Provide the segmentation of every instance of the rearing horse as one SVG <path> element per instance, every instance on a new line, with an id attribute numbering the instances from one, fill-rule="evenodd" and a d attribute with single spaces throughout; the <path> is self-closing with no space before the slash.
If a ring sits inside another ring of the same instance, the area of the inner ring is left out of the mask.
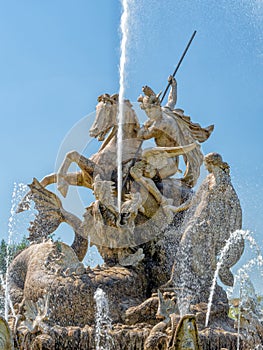
<path id="1" fill-rule="evenodd" d="M 82 186 L 92 189 L 95 177 L 99 174 L 102 180 L 112 180 L 116 181 L 117 157 L 117 126 L 118 104 L 118 95 L 111 95 L 106 94 L 99 96 L 96 108 L 96 118 L 90 130 L 90 136 L 96 138 L 100 141 L 104 141 L 98 152 L 89 158 L 87 158 L 75 151 L 68 152 L 57 174 L 52 174 L 45 177 L 40 183 L 43 187 L 56 182 L 59 190 L 64 197 L 67 195 L 69 185 Z M 146 155 L 150 150 L 140 151 L 141 139 L 138 135 L 140 128 L 140 124 L 129 100 L 124 100 L 124 122 L 122 126 L 122 153 L 123 175 L 124 178 L 131 169 L 131 176 L 148 190 L 153 196 L 158 203 L 165 202 L 163 197 L 155 185 L 150 174 L 144 173 L 139 175 L 130 167 L 136 155 L 137 159 L 145 158 L 144 161 L 148 162 Z M 154 154 L 158 152 L 155 166 L 157 171 L 159 162 L 167 158 L 183 155 L 196 147 L 196 143 L 174 147 L 160 147 L 154 148 L 149 152 Z M 81 171 L 73 173 L 67 173 L 72 162 L 74 162 L 80 167 Z M 176 163 L 171 170 L 168 176 L 170 176 L 178 171 Z M 107 139 L 104 138 L 108 134 Z"/>
<path id="2" fill-rule="evenodd" d="M 117 167 L 117 125 L 118 103 L 117 95 L 111 95 L 106 94 L 99 96 L 96 108 L 96 118 L 89 132 L 91 137 L 95 137 L 100 141 L 104 141 L 99 151 L 90 158 L 87 158 L 75 151 L 68 152 L 57 174 L 52 174 L 45 177 L 40 181 L 44 187 L 53 183 L 58 183 L 58 188 L 62 195 L 66 196 L 69 185 L 83 186 L 88 188 L 92 188 L 93 180 L 98 173 L 106 180 L 109 180 Z M 123 130 L 122 153 L 123 156 L 122 161 L 123 165 L 133 159 L 141 143 L 137 136 L 140 125 L 135 112 L 129 100 L 125 100 L 124 105 L 124 123 L 122 126 Z M 81 171 L 73 173 L 66 173 L 73 161 L 80 167 Z M 105 136 L 109 133 L 109 134 L 104 142 Z"/>

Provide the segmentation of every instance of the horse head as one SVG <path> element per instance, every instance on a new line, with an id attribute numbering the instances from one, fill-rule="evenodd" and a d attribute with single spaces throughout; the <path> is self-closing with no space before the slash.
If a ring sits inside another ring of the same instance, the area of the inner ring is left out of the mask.
<path id="1" fill-rule="evenodd" d="M 90 136 L 96 138 L 100 141 L 103 141 L 106 135 L 110 130 L 114 126 L 117 124 L 116 119 L 117 112 L 117 108 L 116 95 L 104 94 L 98 97 L 98 103 L 96 107 L 96 115 L 95 120 L 89 131 Z"/>
<path id="2" fill-rule="evenodd" d="M 117 126 L 118 122 L 118 113 L 119 107 L 118 94 L 111 95 L 107 94 L 104 94 L 98 97 L 98 103 L 96 107 L 96 115 L 95 120 L 89 132 L 91 137 L 96 137 L 99 141 L 103 141 L 106 135 L 112 127 Z M 124 100 L 124 114 L 125 114 L 123 127 L 123 131 L 124 135 L 130 136 L 131 138 L 135 137 L 140 126 L 138 119 L 135 113 L 129 100 Z"/>

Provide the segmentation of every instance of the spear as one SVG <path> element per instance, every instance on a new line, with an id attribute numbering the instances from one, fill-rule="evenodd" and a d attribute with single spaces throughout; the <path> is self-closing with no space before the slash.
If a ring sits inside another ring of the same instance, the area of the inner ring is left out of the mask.
<path id="1" fill-rule="evenodd" d="M 195 35 L 196 35 L 196 30 L 195 30 L 192 35 L 182 55 L 176 67 L 172 76 L 175 77 L 176 74 L 186 54 L 193 40 Z M 168 90 L 171 83 L 172 82 L 169 82 L 166 88 L 160 101 L 162 103 L 163 100 Z"/>

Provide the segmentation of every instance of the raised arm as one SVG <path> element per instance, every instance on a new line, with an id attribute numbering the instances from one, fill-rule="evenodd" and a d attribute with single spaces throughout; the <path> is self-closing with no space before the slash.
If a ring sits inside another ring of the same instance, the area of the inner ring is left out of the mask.
<path id="1" fill-rule="evenodd" d="M 174 77 L 173 76 L 169 76 L 168 81 L 171 85 L 170 93 L 169 94 L 168 98 L 168 102 L 165 107 L 167 107 L 173 110 L 177 101 L 177 83 Z"/>

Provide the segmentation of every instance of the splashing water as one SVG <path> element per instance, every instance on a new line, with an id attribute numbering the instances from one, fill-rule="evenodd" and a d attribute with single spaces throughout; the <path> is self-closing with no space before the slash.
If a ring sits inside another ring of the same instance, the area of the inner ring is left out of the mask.
<path id="1" fill-rule="evenodd" d="M 246 273 L 239 282 L 240 283 L 239 298 L 238 309 L 237 314 L 237 332 L 238 336 L 237 341 L 237 350 L 241 349 L 240 348 L 241 322 L 241 315 L 246 323 L 243 323 L 242 330 L 243 335 L 247 338 L 252 337 L 254 340 L 254 345 L 256 350 L 261 344 L 261 339 L 256 339 L 254 332 L 254 329 L 257 328 L 257 323 L 262 325 L 263 318 L 263 314 L 262 305 L 259 300 L 249 276 Z"/>
<path id="2" fill-rule="evenodd" d="M 190 300 L 191 296 L 187 296 L 181 297 L 179 295 L 178 301 L 178 305 L 179 313 L 181 318 L 190 312 Z"/>
<path id="3" fill-rule="evenodd" d="M 112 327 L 112 323 L 111 319 L 109 315 L 109 307 L 107 298 L 105 292 L 99 287 L 94 294 L 94 298 L 96 302 L 96 315 L 95 334 L 95 338 L 96 350 L 108 350 L 112 348 L 113 344 L 113 340 L 109 333 Z"/>
<path id="4" fill-rule="evenodd" d="M 239 350 L 240 346 L 240 331 L 241 315 L 241 307 L 240 302 L 239 303 L 238 310 L 238 314 L 237 331 L 237 335 L 238 333 L 237 340 L 237 350 Z M 239 300 L 240 301 L 242 299 L 242 287 L 240 287 Z"/>
<path id="5" fill-rule="evenodd" d="M 5 313 L 5 298 L 3 294 L 3 293 L 5 290 L 5 281 L 3 273 L 0 273 L 0 284 L 1 288 L 0 303 L 0 315 L 4 315 Z"/>
<path id="6" fill-rule="evenodd" d="M 221 268 L 224 261 L 224 259 L 227 255 L 232 244 L 237 244 L 240 239 L 247 237 L 248 231 L 238 230 L 232 233 L 231 233 L 225 245 L 220 253 L 213 279 L 209 297 L 206 316 L 205 327 L 209 326 L 208 325 L 211 309 L 213 298 L 214 293 L 219 272 L 220 268 Z"/>
<path id="7" fill-rule="evenodd" d="M 119 78 L 119 102 L 118 121 L 117 144 L 117 167 L 118 189 L 118 197 L 117 199 L 118 203 L 118 207 L 119 213 L 121 210 L 122 185 L 122 145 L 123 131 L 122 129 L 124 121 L 124 104 L 125 82 L 125 70 L 127 58 L 127 53 L 128 31 L 129 9 L 129 0 L 122 0 L 123 13 L 122 13 L 120 29 L 121 29 L 121 53 L 120 57 Z"/>
<path id="8" fill-rule="evenodd" d="M 246 240 L 249 244 L 250 249 L 256 253 L 256 257 L 252 259 L 246 264 L 241 268 L 240 268 L 235 276 L 235 281 L 234 286 L 238 282 L 240 283 L 240 287 L 239 294 L 242 295 L 242 289 L 245 284 L 244 281 L 249 278 L 249 274 L 255 266 L 262 267 L 263 265 L 263 258 L 259 247 L 249 231 L 238 230 L 231 234 L 220 254 L 213 280 L 210 292 L 207 310 L 205 326 L 207 327 L 208 325 L 211 309 L 214 292 L 219 271 L 224 261 L 224 257 L 227 256 L 228 251 L 232 244 L 236 244 L 242 238 Z M 228 288 L 228 299 L 232 291 L 233 294 L 233 288 Z M 239 343 L 239 336 L 238 341 Z"/>
<path id="9" fill-rule="evenodd" d="M 21 183 L 17 185 L 15 182 L 12 197 L 10 215 L 8 223 L 8 239 L 6 249 L 6 268 L 5 279 L 3 273 L 1 275 L 1 284 L 4 290 L 4 316 L 6 321 L 8 321 L 8 317 L 9 307 L 10 307 L 12 314 L 15 315 L 13 307 L 9 294 L 8 278 L 9 274 L 9 266 L 11 261 L 12 255 L 12 247 L 14 240 L 14 236 L 16 232 L 16 227 L 20 226 L 20 223 L 16 219 L 16 209 L 18 205 L 24 197 L 28 190 L 27 185 Z"/>
<path id="10" fill-rule="evenodd" d="M 242 310 L 249 312 L 250 315 L 253 314 L 258 318 L 259 318 L 259 322 L 262 322 L 263 315 L 262 314 L 262 306 L 258 305 L 258 301 L 256 297 L 254 288 L 250 279 L 250 274 L 255 267 L 261 268 L 261 277 L 262 275 L 263 259 L 260 248 L 250 232 L 246 230 L 244 237 L 249 244 L 250 250 L 255 253 L 255 257 L 251 259 L 238 270 L 235 276 L 235 280 L 234 287 L 227 289 L 228 299 L 230 299 L 233 294 L 234 289 L 239 283 L 239 301 L 237 317 L 237 331 L 238 335 L 237 340 L 237 350 L 240 349 L 241 319 Z M 254 305 L 253 310 L 251 308 L 251 301 Z"/>
<path id="11" fill-rule="evenodd" d="M 88 239 L 88 246 L 87 251 L 84 262 L 85 267 L 89 267 L 93 268 L 98 265 L 102 265 L 104 262 L 104 261 L 99 253 L 97 248 L 95 245 L 91 246 L 91 241 L 89 236 Z"/>

